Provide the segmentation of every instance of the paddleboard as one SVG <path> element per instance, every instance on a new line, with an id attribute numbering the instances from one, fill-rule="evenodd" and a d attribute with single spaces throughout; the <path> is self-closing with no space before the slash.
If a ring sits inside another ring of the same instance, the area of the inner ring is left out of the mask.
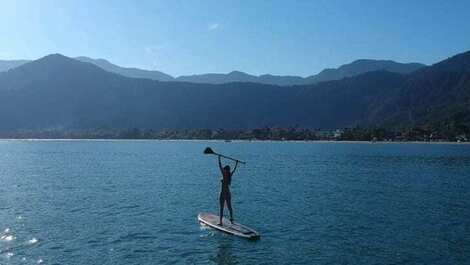
<path id="1" fill-rule="evenodd" d="M 224 232 L 230 234 L 249 239 L 255 239 L 261 236 L 254 230 L 248 227 L 235 222 L 231 223 L 227 218 L 223 218 L 222 225 L 219 225 L 219 216 L 208 213 L 199 213 L 198 218 L 199 222 L 213 228 Z"/>

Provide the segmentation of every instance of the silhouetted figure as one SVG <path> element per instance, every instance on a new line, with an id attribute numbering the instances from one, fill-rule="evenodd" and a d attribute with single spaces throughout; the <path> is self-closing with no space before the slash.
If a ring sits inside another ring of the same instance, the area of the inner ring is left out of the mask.
<path id="1" fill-rule="evenodd" d="M 224 207 L 224 203 L 226 203 L 230 213 L 230 220 L 233 224 L 233 211 L 231 203 L 231 197 L 230 188 L 232 175 L 233 175 L 238 165 L 238 161 L 237 160 L 234 168 L 233 171 L 230 171 L 230 166 L 226 165 L 227 166 L 223 167 L 221 161 L 221 157 L 219 154 L 218 159 L 219 167 L 221 171 L 222 175 L 221 182 L 221 188 L 219 200 L 220 206 L 219 225 L 222 225 L 223 213 Z"/>

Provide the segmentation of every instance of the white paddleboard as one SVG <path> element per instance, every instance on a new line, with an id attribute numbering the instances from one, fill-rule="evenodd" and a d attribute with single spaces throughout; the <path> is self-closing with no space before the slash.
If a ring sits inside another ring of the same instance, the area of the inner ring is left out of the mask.
<path id="1" fill-rule="evenodd" d="M 250 228 L 235 222 L 231 223 L 229 219 L 223 218 L 222 225 L 219 225 L 219 216 L 207 213 L 199 213 L 198 218 L 199 222 L 206 225 L 218 230 L 234 235 L 239 236 L 244 238 L 253 239 L 259 238 L 261 236 L 256 231 Z"/>

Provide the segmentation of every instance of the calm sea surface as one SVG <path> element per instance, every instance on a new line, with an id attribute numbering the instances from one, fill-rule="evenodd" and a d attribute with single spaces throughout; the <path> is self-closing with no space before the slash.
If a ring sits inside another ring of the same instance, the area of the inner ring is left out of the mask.
<path id="1" fill-rule="evenodd" d="M 0 141 L 0 264 L 291 264 L 470 264 L 470 145 L 444 144 L 404 144 L 257 142 L 151 141 L 6 141 Z M 201 154 L 206 145 L 215 150 L 247 161 L 233 177 L 232 194 L 236 220 L 259 231 L 262 239 L 249 241 L 201 227 L 196 220 L 199 212 L 217 212 L 219 181 L 216 157 Z"/>

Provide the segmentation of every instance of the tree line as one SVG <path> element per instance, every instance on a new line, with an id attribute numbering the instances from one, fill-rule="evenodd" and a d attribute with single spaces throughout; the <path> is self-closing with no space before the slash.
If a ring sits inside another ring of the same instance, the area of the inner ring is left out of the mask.
<path id="1" fill-rule="evenodd" d="M 301 141 L 331 140 L 340 141 L 447 141 L 466 142 L 470 140 L 470 127 L 464 124 L 452 122 L 447 124 L 440 124 L 433 126 L 428 126 L 405 128 L 366 128 L 358 127 L 338 129 L 313 129 L 292 127 L 290 128 L 265 128 L 230 130 L 224 129 L 165 129 L 159 130 L 134 128 L 130 129 L 54 129 L 19 130 L 0 131 L 0 138 L 7 139 L 148 139 L 171 140 L 248 140 Z"/>

